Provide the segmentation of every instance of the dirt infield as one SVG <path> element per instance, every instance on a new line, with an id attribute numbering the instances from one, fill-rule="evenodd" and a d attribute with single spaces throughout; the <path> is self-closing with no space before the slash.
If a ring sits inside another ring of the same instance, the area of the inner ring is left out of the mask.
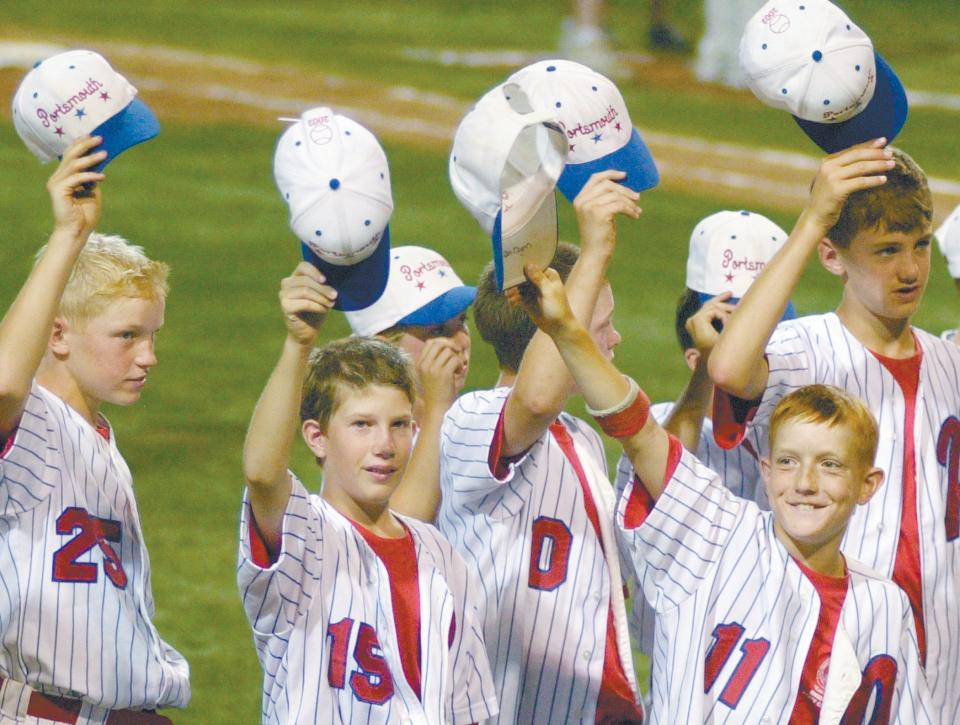
<path id="1" fill-rule="evenodd" d="M 461 99 L 408 87 L 387 85 L 336 75 L 323 75 L 296 67 L 273 65 L 164 47 L 101 42 L 97 48 L 113 60 L 148 98 L 161 119 L 197 124 L 231 121 L 278 128 L 277 117 L 297 117 L 301 111 L 322 102 L 358 119 L 382 137 L 434 149 L 449 146 L 455 128 L 470 104 Z M 762 199 L 763 205 L 795 211 L 802 205 L 818 161 L 813 156 L 718 142 L 660 132 L 641 130 L 660 167 L 663 187 L 703 193 L 727 204 L 749 206 Z M 0 83 L 0 89 L 10 98 L 30 58 L 43 57 L 42 46 L 0 37 Z M 640 58 L 644 81 L 667 86 L 694 82 L 681 64 Z M 932 179 L 937 221 L 960 203 L 960 180 Z M 68 38 L 50 38 L 51 46 L 76 47 Z M 705 92 L 726 93 L 721 89 L 705 88 Z"/>

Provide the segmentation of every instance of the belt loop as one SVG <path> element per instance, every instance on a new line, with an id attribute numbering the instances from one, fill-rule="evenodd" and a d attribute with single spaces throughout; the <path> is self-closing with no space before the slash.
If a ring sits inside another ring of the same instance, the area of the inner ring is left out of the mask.
<path id="1" fill-rule="evenodd" d="M 26 717 L 31 694 L 33 690 L 28 685 L 6 678 L 1 678 L 2 682 L 0 686 L 0 712 L 9 717 L 15 718 L 19 721 Z"/>

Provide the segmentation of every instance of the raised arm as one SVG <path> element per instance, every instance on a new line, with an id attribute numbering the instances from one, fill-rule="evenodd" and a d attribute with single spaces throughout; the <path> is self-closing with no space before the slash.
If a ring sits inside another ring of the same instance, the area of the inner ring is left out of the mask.
<path id="1" fill-rule="evenodd" d="M 606 272 L 616 245 L 616 217 L 621 214 L 635 219 L 641 214 L 636 204 L 639 194 L 616 182 L 626 176 L 622 171 L 606 171 L 593 175 L 574 202 L 580 234 L 581 249 L 579 258 L 574 265 L 566 284 L 570 307 L 577 320 L 586 327 L 590 324 L 600 291 L 606 283 Z M 517 456 L 538 440 L 563 409 L 573 390 L 573 381 L 554 344 L 546 335 L 538 332 L 531 340 L 526 350 L 504 413 L 504 439 L 502 451 L 503 456 Z"/>
<path id="2" fill-rule="evenodd" d="M 429 523 L 434 521 L 441 501 L 440 482 L 440 433 L 444 415 L 453 403 L 458 393 L 457 376 L 464 364 L 457 347 L 450 339 L 438 337 L 427 341 L 418 360 L 417 368 L 424 405 L 415 446 L 402 479 L 390 498 L 390 509 Z"/>
<path id="3" fill-rule="evenodd" d="M 714 387 L 707 372 L 707 362 L 720 334 L 718 330 L 723 328 L 735 308 L 728 301 L 732 293 L 726 292 L 709 300 L 685 322 L 685 327 L 694 344 L 696 358 L 689 381 L 664 424 L 664 429 L 678 438 L 683 446 L 694 453 L 699 446 L 703 420 L 709 412 Z"/>
<path id="4" fill-rule="evenodd" d="M 291 483 L 287 472 L 291 448 L 297 434 L 302 385 L 308 359 L 321 325 L 335 300 L 336 292 L 324 283 L 326 279 L 317 268 L 302 261 L 290 276 L 282 281 L 279 296 L 287 331 L 279 359 L 269 378 L 252 415 L 243 450 L 243 470 L 248 488 L 251 507 L 260 534 L 272 555 L 278 551 L 282 530 L 282 520 L 291 489 Z"/>
<path id="5" fill-rule="evenodd" d="M 742 399 L 754 399 L 761 396 L 766 386 L 769 372 L 764 356 L 766 346 L 810 258 L 839 217 L 846 199 L 851 193 L 881 185 L 887 180 L 883 172 L 893 167 L 892 152 L 885 149 L 886 139 L 877 139 L 826 157 L 822 162 L 812 188 L 810 201 L 801 214 L 787 241 L 750 286 L 725 328 L 711 355 L 708 365 L 710 377 L 718 387 Z"/>
<path id="6" fill-rule="evenodd" d="M 78 257 L 100 217 L 101 205 L 100 183 L 105 175 L 89 170 L 107 156 L 104 150 L 85 155 L 102 141 L 99 137 L 83 137 L 69 146 L 47 184 L 52 203 L 54 227 L 45 250 L 0 323 L 0 440 L 7 438 L 17 426 L 38 367 L 46 350 L 63 292 Z"/>
<path id="7" fill-rule="evenodd" d="M 628 425 L 618 437 L 638 476 L 654 500 L 662 493 L 668 460 L 669 446 L 668 435 L 648 413 L 649 403 L 645 395 L 602 354 L 587 330 L 575 317 L 567 301 L 564 287 L 555 271 L 551 269 L 541 271 L 531 264 L 524 269 L 532 285 L 522 296 L 524 306 L 540 330 L 552 339 L 589 407 L 598 417 L 611 416 L 628 410 L 634 426 Z M 642 410 L 644 403 L 634 404 L 637 399 L 645 401 L 646 411 Z M 514 292 L 510 297 L 521 298 L 520 292 Z"/>

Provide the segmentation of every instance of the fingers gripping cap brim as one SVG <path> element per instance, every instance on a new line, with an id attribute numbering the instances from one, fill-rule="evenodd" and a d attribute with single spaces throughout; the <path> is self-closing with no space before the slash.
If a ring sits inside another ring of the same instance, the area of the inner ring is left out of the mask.
<path id="1" fill-rule="evenodd" d="M 124 109 L 107 120 L 92 131 L 91 135 L 103 137 L 101 145 L 95 148 L 93 152 L 104 150 L 108 153 L 106 159 L 95 166 L 92 171 L 100 171 L 113 159 L 128 148 L 153 138 L 158 135 L 160 128 L 157 118 L 145 103 L 138 98 L 134 98 Z"/>
<path id="2" fill-rule="evenodd" d="M 301 242 L 302 258 L 321 270 L 326 278 L 326 283 L 336 290 L 338 295 L 333 308 L 343 311 L 354 311 L 368 307 L 378 300 L 386 287 L 389 274 L 390 250 L 390 240 L 389 227 L 385 227 L 382 238 L 373 253 L 362 261 L 352 265 L 335 265 L 325 261 L 312 252 L 307 244 Z"/>
<path id="3" fill-rule="evenodd" d="M 827 153 L 834 153 L 875 138 L 884 137 L 891 143 L 905 123 L 908 113 L 908 101 L 904 87 L 892 69 L 879 54 L 875 54 L 877 79 L 872 99 L 860 113 L 845 121 L 838 123 L 817 123 L 794 117 L 795 121 L 816 144 Z"/>
<path id="4" fill-rule="evenodd" d="M 618 150 L 603 157 L 581 164 L 567 164 L 557 183 L 558 187 L 568 200 L 573 201 L 593 174 L 602 171 L 614 169 L 626 172 L 627 176 L 621 183 L 638 193 L 655 187 L 659 182 L 659 173 L 652 155 L 639 133 L 634 129 L 628 142 Z"/>
<path id="5" fill-rule="evenodd" d="M 405 317 L 399 320 L 397 324 L 414 325 L 424 326 L 441 324 L 461 314 L 474 302 L 476 295 L 476 287 L 463 285 L 449 290 Z"/>

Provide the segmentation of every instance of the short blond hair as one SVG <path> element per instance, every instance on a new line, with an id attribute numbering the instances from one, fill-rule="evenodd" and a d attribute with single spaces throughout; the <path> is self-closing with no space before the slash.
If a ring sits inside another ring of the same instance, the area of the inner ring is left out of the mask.
<path id="1" fill-rule="evenodd" d="M 771 415 L 769 426 L 769 445 L 772 450 L 781 427 L 787 421 L 795 420 L 845 429 L 851 432 L 855 442 L 853 453 L 858 464 L 868 467 L 873 466 L 878 444 L 878 428 L 874 417 L 861 399 L 837 387 L 821 384 L 815 384 L 802 387 L 781 399 Z"/>
<path id="2" fill-rule="evenodd" d="M 142 248 L 132 244 L 120 236 L 92 233 L 77 259 L 61 299 L 58 316 L 76 324 L 82 324 L 96 317 L 112 302 L 120 298 L 165 299 L 169 289 L 168 279 L 170 267 L 165 263 L 149 259 Z M 37 254 L 38 260 L 46 250 L 45 245 Z"/>

